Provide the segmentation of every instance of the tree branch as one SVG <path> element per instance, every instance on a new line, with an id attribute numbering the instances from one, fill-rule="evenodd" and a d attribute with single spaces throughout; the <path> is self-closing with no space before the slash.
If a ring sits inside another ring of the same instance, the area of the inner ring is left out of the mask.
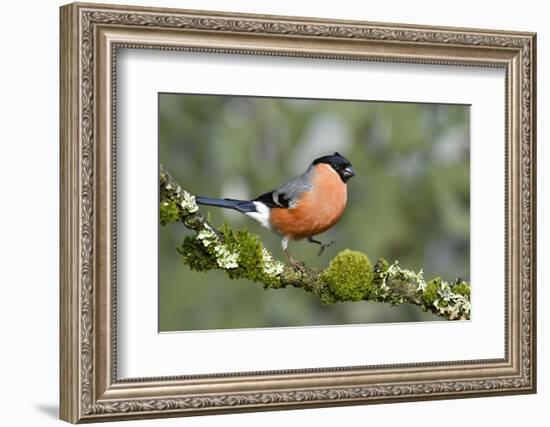
<path id="1" fill-rule="evenodd" d="M 160 225 L 181 221 L 189 229 L 195 232 L 195 236 L 186 236 L 178 251 L 187 265 L 194 271 L 205 271 L 222 268 L 232 279 L 243 278 L 263 284 L 265 288 L 279 289 L 291 286 L 311 293 L 319 297 L 323 304 L 332 304 L 342 301 L 373 301 L 395 305 L 409 303 L 449 320 L 466 320 L 470 318 L 470 284 L 459 279 L 450 283 L 438 277 L 426 282 L 422 271 L 416 272 L 401 268 L 396 261 L 391 265 L 381 257 L 373 267 L 367 255 L 357 251 L 344 250 L 333 259 L 325 270 L 304 267 L 304 271 L 297 271 L 277 260 L 265 249 L 258 236 L 250 234 L 247 230 L 234 230 L 226 224 L 217 229 L 201 214 L 193 196 L 182 188 L 161 165 L 160 172 Z"/>

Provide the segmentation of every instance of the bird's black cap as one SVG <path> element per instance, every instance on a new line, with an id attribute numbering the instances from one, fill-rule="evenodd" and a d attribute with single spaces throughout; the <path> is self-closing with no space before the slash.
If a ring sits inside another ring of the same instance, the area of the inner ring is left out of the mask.
<path id="1" fill-rule="evenodd" d="M 346 182 L 355 175 L 350 162 L 347 159 L 337 152 L 336 151 L 333 155 L 329 155 L 318 158 L 314 160 L 312 164 L 315 165 L 322 163 L 325 163 L 331 166 L 340 176 L 344 182 Z"/>

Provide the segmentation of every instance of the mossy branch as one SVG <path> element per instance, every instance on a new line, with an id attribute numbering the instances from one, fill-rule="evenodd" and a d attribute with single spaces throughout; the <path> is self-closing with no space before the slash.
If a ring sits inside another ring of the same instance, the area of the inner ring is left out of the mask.
<path id="1" fill-rule="evenodd" d="M 226 223 L 218 229 L 214 228 L 200 212 L 193 195 L 184 190 L 161 165 L 160 172 L 160 225 L 181 221 L 189 229 L 195 232 L 195 236 L 186 236 L 178 250 L 186 264 L 194 271 L 223 270 L 233 279 L 243 278 L 263 284 L 264 288 L 279 289 L 291 286 L 316 295 L 325 304 L 347 301 L 373 301 L 395 305 L 409 303 L 449 320 L 466 320 L 470 318 L 470 284 L 462 280 L 447 282 L 438 277 L 426 282 L 422 271 L 416 272 L 401 268 L 396 261 L 392 264 L 381 258 L 373 266 L 366 254 L 356 251 L 344 250 L 333 259 L 325 270 L 306 267 L 300 272 L 274 258 L 261 242 L 258 236 L 250 234 L 247 230 L 234 230 Z"/>

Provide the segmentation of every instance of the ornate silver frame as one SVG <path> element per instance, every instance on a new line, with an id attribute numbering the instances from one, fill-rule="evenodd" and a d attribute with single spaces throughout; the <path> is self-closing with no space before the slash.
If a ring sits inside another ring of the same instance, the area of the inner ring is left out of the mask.
<path id="1" fill-rule="evenodd" d="M 446 28 L 273 16 L 235 14 L 91 4 L 73 4 L 61 7 L 61 37 L 60 124 L 61 146 L 60 348 L 61 418 L 72 423 L 95 421 L 375 403 L 509 394 L 532 393 L 536 391 L 535 291 L 536 265 L 535 100 L 536 34 L 489 30 Z M 336 368 L 165 378 L 117 380 L 115 325 L 116 312 L 114 208 L 114 156 L 116 53 L 118 47 L 163 49 L 358 60 L 501 67 L 506 71 L 506 177 L 506 254 L 506 327 L 505 358 L 496 360 Z"/>

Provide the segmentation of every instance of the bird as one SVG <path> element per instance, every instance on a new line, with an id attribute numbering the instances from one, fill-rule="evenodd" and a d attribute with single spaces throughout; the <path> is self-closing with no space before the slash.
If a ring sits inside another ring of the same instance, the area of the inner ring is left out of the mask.
<path id="1" fill-rule="evenodd" d="M 319 255 L 335 241 L 324 243 L 314 237 L 326 231 L 336 224 L 343 214 L 347 204 L 347 183 L 355 174 L 350 162 L 336 151 L 334 154 L 316 158 L 302 174 L 291 179 L 276 189 L 265 193 L 251 200 L 223 199 L 198 196 L 194 199 L 197 204 L 232 209 L 242 213 L 257 221 L 264 227 L 282 236 L 281 244 L 291 266 L 298 270 L 303 270 L 303 264 L 293 258 L 288 249 L 289 240 L 298 241 L 306 238 L 308 242 L 320 245 Z"/>

